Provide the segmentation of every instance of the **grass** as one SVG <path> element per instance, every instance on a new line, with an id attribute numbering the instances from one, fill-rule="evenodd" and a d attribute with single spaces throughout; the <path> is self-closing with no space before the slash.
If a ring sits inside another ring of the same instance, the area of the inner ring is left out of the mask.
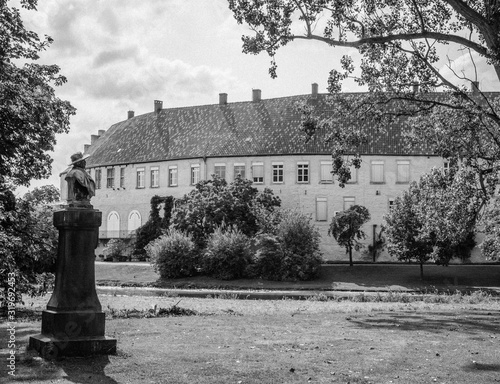
<path id="1" fill-rule="evenodd" d="M 436 290 L 443 291 L 470 291 L 478 289 L 494 291 L 500 291 L 500 265 L 452 265 L 448 267 L 433 265 L 425 265 L 425 279 L 420 281 L 418 265 L 398 264 L 361 264 L 351 267 L 343 264 L 323 265 L 318 279 L 302 282 L 277 282 L 262 280 L 243 279 L 228 281 L 222 281 L 203 276 L 197 276 L 188 278 L 159 280 L 159 276 L 153 270 L 149 264 L 96 263 L 96 280 L 99 285 L 148 286 L 189 289 L 195 288 L 212 289 L 290 290 L 328 290 L 351 291 L 376 291 L 381 290 L 431 292 Z"/>
<path id="2" fill-rule="evenodd" d="M 17 348 L 16 375 L 13 382 L 40 384 L 57 383 L 119 384 L 152 383 L 200 384 L 211 383 L 366 383 L 500 383 L 500 302 L 494 293 L 499 284 L 499 266 L 473 266 L 429 267 L 427 280 L 421 283 L 418 278 L 418 266 L 358 265 L 352 268 L 342 265 L 323 267 L 319 280 L 305 283 L 252 281 L 241 280 L 229 282 L 239 288 L 280 289 L 314 289 L 319 291 L 303 300 L 244 300 L 245 296 L 223 291 L 205 298 L 179 298 L 169 292 L 156 296 L 100 295 L 100 302 L 107 315 L 106 334 L 118 339 L 118 351 L 116 355 L 46 361 L 25 349 L 29 336 L 40 332 L 40 314 L 48 301 L 48 296 L 26 300 L 26 305 L 17 308 L 16 338 Z M 96 276 L 100 284 L 151 285 L 159 278 L 148 265 L 107 264 L 97 263 Z M 159 282 L 171 287 L 212 285 L 220 282 L 198 277 L 193 279 Z M 331 295 L 331 288 L 355 290 L 349 295 Z M 7 322 L 0 324 L 0 340 L 8 340 Z M 8 352 L 3 344 L 0 348 L 0 359 L 5 362 Z M 5 363 L 0 368 L 0 383 L 7 376 Z"/>
<path id="3" fill-rule="evenodd" d="M 118 354 L 109 356 L 89 358 L 68 358 L 57 361 L 43 361 L 31 352 L 22 351 L 29 335 L 40 332 L 40 322 L 19 322 L 16 326 L 21 351 L 16 367 L 16 382 L 47 383 L 184 383 L 390 383 L 500 383 L 500 353 L 498 346 L 500 335 L 500 303 L 483 295 L 478 296 L 481 302 L 475 304 L 467 303 L 467 295 L 447 295 L 449 302 L 349 301 L 326 300 L 320 296 L 306 300 L 256 301 L 252 300 L 146 297 L 102 296 L 100 300 L 108 315 L 105 334 L 118 339 Z M 0 324 L 0 340 L 5 340 L 6 326 Z M 5 377 L 5 366 L 0 365 L 0 379 Z M 384 297 L 393 300 L 397 295 L 393 293 Z"/>

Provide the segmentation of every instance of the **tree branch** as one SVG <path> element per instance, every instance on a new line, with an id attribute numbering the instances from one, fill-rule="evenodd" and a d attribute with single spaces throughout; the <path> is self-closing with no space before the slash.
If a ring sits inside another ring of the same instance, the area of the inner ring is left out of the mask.
<path id="1" fill-rule="evenodd" d="M 491 57 L 487 48 L 479 44 L 459 36 L 446 34 L 437 32 L 426 31 L 418 33 L 407 33 L 383 36 L 376 36 L 363 38 L 353 41 L 342 41 L 326 38 L 322 36 L 312 34 L 307 36 L 299 35 L 293 35 L 285 39 L 292 40 L 304 39 L 309 40 L 316 40 L 335 46 L 358 48 L 366 44 L 383 44 L 401 40 L 408 41 L 418 39 L 430 39 L 453 42 L 470 48 L 482 55 L 486 57 Z"/>

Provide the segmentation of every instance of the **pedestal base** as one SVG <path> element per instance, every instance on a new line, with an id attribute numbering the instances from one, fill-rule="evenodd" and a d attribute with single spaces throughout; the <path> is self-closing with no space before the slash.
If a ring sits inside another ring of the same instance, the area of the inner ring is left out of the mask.
<path id="1" fill-rule="evenodd" d="M 42 312 L 42 319 L 41 334 L 30 337 L 29 342 L 29 348 L 35 350 L 44 358 L 55 358 L 63 356 L 86 356 L 100 354 L 111 354 L 116 353 L 116 339 L 111 338 L 104 336 L 105 328 L 105 315 L 103 312 L 83 311 L 60 311 L 46 310 Z"/>
<path id="2" fill-rule="evenodd" d="M 75 338 L 99 336 L 104 336 L 105 332 L 105 316 L 104 312 L 84 311 L 62 311 L 46 310 L 42 312 L 42 324 L 41 333 L 48 336 L 53 336 L 57 338 Z"/>
<path id="3" fill-rule="evenodd" d="M 77 357 L 94 355 L 115 354 L 116 352 L 116 348 L 117 340 L 115 339 L 104 336 L 86 337 L 70 339 L 58 339 L 54 337 L 39 334 L 30 337 L 28 348 L 36 350 L 43 359 L 55 359 L 64 356 L 79 356 Z"/>

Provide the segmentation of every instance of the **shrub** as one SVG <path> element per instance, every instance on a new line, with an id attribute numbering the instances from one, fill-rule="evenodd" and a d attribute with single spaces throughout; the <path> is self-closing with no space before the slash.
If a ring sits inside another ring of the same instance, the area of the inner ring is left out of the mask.
<path id="1" fill-rule="evenodd" d="M 107 244 L 104 253 L 107 261 L 111 259 L 115 261 L 126 261 L 129 257 L 127 253 L 128 244 L 122 239 L 111 239 Z"/>
<path id="2" fill-rule="evenodd" d="M 319 250 L 320 235 L 318 230 L 311 222 L 311 218 L 301 212 L 286 211 L 282 211 L 281 220 L 276 227 L 276 234 L 263 234 L 258 236 L 257 243 L 258 249 L 255 260 L 256 265 L 255 269 L 259 273 L 261 277 L 272 280 L 310 280 L 317 276 L 322 262 L 321 254 Z"/>
<path id="3" fill-rule="evenodd" d="M 166 233 L 146 246 L 145 250 L 156 272 L 158 272 L 162 278 L 176 278 L 195 275 L 199 259 L 195 244 L 190 236 L 174 229 L 169 229 Z"/>
<path id="4" fill-rule="evenodd" d="M 283 271 L 282 270 L 282 265 L 284 257 L 284 253 L 278 238 L 274 235 L 263 234 L 257 237 L 257 250 L 255 258 L 255 266 L 256 274 L 265 279 L 270 280 L 282 280 Z"/>
<path id="5" fill-rule="evenodd" d="M 209 236 L 204 254 L 202 263 L 204 272 L 208 275 L 220 279 L 227 280 L 240 278 L 245 276 L 248 268 L 252 261 L 252 254 L 250 248 L 250 239 L 238 229 L 235 227 L 228 227 L 220 226 Z"/>

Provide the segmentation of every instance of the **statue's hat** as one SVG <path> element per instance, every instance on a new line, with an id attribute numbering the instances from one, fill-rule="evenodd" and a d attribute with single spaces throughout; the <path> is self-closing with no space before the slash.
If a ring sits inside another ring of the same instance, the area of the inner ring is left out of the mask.
<path id="1" fill-rule="evenodd" d="M 80 152 L 74 153 L 76 154 L 71 155 L 71 161 L 73 161 L 69 164 L 67 165 L 72 165 L 86 159 L 91 155 L 88 154 L 84 155 Z"/>

